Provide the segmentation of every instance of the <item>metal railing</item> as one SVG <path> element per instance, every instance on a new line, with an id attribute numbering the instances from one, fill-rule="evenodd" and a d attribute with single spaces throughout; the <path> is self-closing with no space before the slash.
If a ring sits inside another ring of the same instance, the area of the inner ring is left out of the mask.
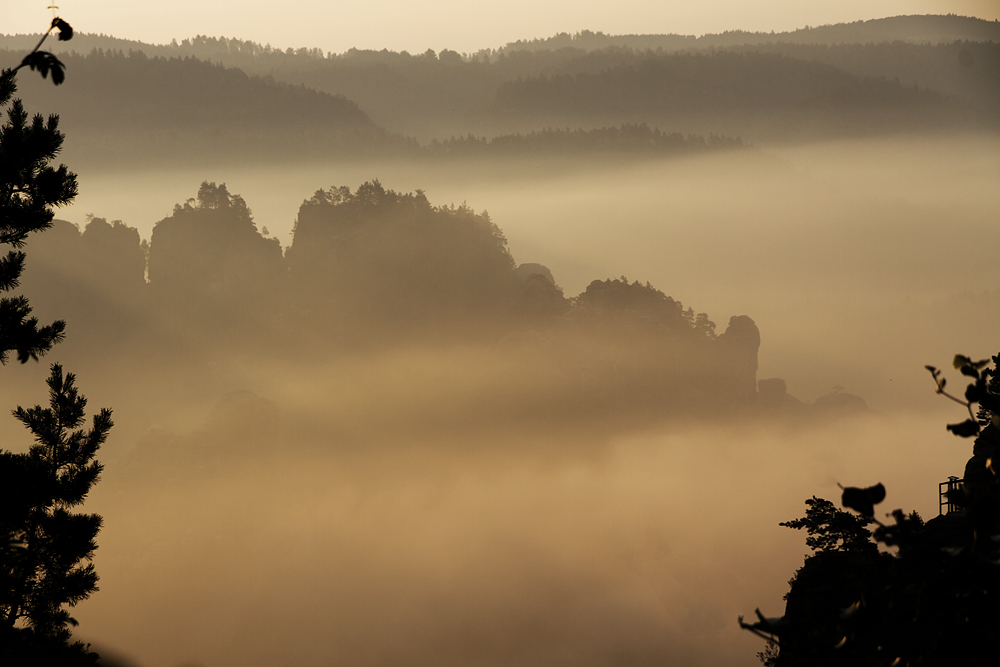
<path id="1" fill-rule="evenodd" d="M 949 476 L 947 481 L 939 483 L 939 515 L 949 514 L 961 509 L 956 500 L 961 491 L 964 480 L 954 476 Z"/>

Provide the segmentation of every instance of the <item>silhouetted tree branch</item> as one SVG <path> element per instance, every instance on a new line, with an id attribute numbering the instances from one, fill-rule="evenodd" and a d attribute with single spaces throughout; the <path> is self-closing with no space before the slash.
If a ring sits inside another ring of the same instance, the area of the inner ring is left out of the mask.
<path id="1" fill-rule="evenodd" d="M 949 502 L 960 508 L 924 523 L 917 514 L 894 510 L 886 524 L 874 520 L 874 506 L 884 500 L 885 490 L 881 484 L 866 488 L 844 487 L 841 503 L 858 515 L 837 509 L 827 500 L 812 498 L 805 517 L 781 525 L 808 531 L 807 545 L 815 551 L 793 577 L 783 617 L 767 618 L 758 612 L 756 623 L 739 622 L 741 627 L 769 641 L 768 649 L 758 654 L 764 664 L 776 667 L 816 665 L 995 665 L 998 648 L 995 629 L 1000 623 L 1000 574 L 996 565 L 1000 552 L 1000 480 L 993 462 L 1000 453 L 1000 355 L 976 362 L 963 355 L 956 355 L 953 366 L 972 380 L 961 399 L 945 391 L 946 380 L 936 367 L 926 366 L 935 381 L 937 392 L 966 407 L 971 419 L 946 427 L 956 435 L 976 438 L 963 482 Z M 865 527 L 872 522 L 878 525 L 872 533 Z M 878 543 L 893 551 L 878 550 Z"/>

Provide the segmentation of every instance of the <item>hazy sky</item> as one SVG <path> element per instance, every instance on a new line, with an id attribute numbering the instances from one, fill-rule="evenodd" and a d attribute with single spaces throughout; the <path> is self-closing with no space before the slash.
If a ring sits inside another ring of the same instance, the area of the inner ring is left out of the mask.
<path id="1" fill-rule="evenodd" d="M 60 14 L 80 32 L 99 33 L 157 43 L 198 35 L 238 37 L 281 47 L 319 47 L 326 51 L 341 52 L 351 47 L 419 51 L 429 48 L 471 52 L 517 40 L 586 29 L 614 34 L 651 33 L 705 34 L 735 29 L 762 31 L 785 31 L 803 27 L 909 14 L 960 14 L 992 20 L 1000 19 L 1000 0 L 757 0 L 705 0 L 684 2 L 655 0 L 626 0 L 616 3 L 594 0 L 508 0 L 504 2 L 470 2 L 466 0 L 432 0 L 418 3 L 407 0 L 369 0 L 363 3 L 339 3 L 326 0 L 246 0 L 240 3 L 212 3 L 201 0 L 173 0 L 155 3 L 120 0 L 56 0 Z M 0 34 L 36 32 L 51 19 L 50 0 L 4 0 L 0 5 Z"/>

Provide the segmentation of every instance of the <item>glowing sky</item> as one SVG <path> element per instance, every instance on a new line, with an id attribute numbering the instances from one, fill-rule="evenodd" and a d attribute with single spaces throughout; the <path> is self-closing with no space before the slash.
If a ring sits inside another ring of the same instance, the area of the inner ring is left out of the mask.
<path id="1" fill-rule="evenodd" d="M 704 0 L 683 2 L 656 0 L 623 0 L 614 4 L 603 0 L 510 0 L 502 2 L 379 0 L 348 3 L 325 0 L 245 0 L 239 3 L 186 0 L 151 2 L 116 0 L 57 0 L 60 14 L 79 31 L 159 43 L 199 35 L 238 37 L 278 47 L 317 47 L 338 53 L 353 47 L 421 52 L 429 48 L 472 52 L 519 39 L 550 36 L 558 32 L 575 32 L 586 29 L 613 34 L 652 33 L 704 34 L 736 29 L 777 32 L 818 25 L 909 14 L 959 14 L 991 20 L 1000 19 L 1000 0 L 756 0 Z M 50 0 L 4 0 L 0 5 L 0 34 L 35 33 L 51 19 Z"/>

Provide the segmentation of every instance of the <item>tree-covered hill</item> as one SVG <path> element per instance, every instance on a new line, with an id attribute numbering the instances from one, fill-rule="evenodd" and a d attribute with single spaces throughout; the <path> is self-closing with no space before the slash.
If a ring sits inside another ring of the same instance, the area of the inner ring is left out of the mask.
<path id="1" fill-rule="evenodd" d="M 685 92 L 687 104 L 703 108 L 696 117 L 663 118 L 642 109 L 642 99 L 629 117 L 610 117 L 584 124 L 586 129 L 644 122 L 668 132 L 738 135 L 750 141 L 808 136 L 893 130 L 901 126 L 951 127 L 995 124 L 1000 88 L 1000 23 L 950 16 L 905 16 L 775 33 L 730 32 L 699 37 L 672 35 L 607 35 L 588 31 L 514 43 L 465 55 L 448 50 L 415 53 L 350 49 L 337 55 L 314 48 L 280 49 L 234 38 L 199 36 L 166 45 L 150 45 L 102 36 L 79 35 L 72 46 L 82 53 L 93 48 L 143 51 L 149 57 L 194 58 L 353 100 L 374 123 L 390 131 L 416 137 L 421 142 L 468 134 L 489 136 L 537 131 L 546 126 L 573 127 L 571 108 L 542 118 L 525 117 L 509 105 L 517 87 L 568 76 L 621 76 L 621 68 L 638 68 L 650 63 L 679 68 L 687 55 L 705 58 Z M 830 102 L 842 111 L 847 105 L 864 117 L 837 124 L 824 119 L 802 118 L 796 104 L 811 95 L 814 102 Z M 740 117 L 743 109 L 762 105 L 792 115 L 791 123 L 781 115 L 762 128 L 757 120 Z M 926 89 L 954 99 L 943 102 L 948 113 L 926 115 L 926 101 L 934 97 Z M 718 93 L 735 79 L 760 84 L 751 91 Z M 749 79 L 742 68 L 751 54 L 761 54 Z M 711 117 L 704 117 L 704 101 L 714 99 L 721 106 Z M 30 36 L 7 37 L 8 49 L 29 41 Z M 666 94 L 650 79 L 650 97 Z M 495 108 L 498 96 L 505 98 L 505 112 Z M 743 54 L 743 58 L 719 55 L 725 51 Z M 802 77 L 809 79 L 805 90 L 800 90 Z M 904 90 L 919 87 L 920 96 Z M 787 61 L 764 56 L 785 56 Z"/>
<path id="2" fill-rule="evenodd" d="M 614 154 L 624 156 L 655 157 L 741 146 L 739 138 L 688 136 L 639 125 L 610 127 L 591 130 L 550 129 L 490 137 L 469 136 L 433 141 L 422 147 L 414 140 L 384 131 L 375 125 L 357 105 L 342 96 L 323 93 L 307 86 L 276 82 L 272 76 L 248 75 L 241 70 L 192 58 L 150 57 L 140 51 L 94 51 L 86 56 L 64 55 L 64 63 L 73 74 L 55 95 L 51 88 L 30 80 L 22 93 L 35 107 L 59 114 L 74 138 L 68 147 L 69 158 L 78 163 L 112 165 L 177 163 L 190 165 L 216 162 L 354 158 L 375 155 L 404 157 L 463 158 L 530 157 L 549 155 L 581 157 Z M 0 59 L 15 57 L 9 52 L 0 52 Z"/>
<path id="3" fill-rule="evenodd" d="M 658 56 L 631 52 L 614 58 L 622 63 L 594 73 L 543 75 L 503 83 L 497 91 L 495 113 L 539 118 L 542 123 L 563 120 L 598 125 L 641 120 L 664 126 L 690 126 L 695 118 L 711 117 L 730 134 L 736 128 L 760 128 L 767 136 L 803 134 L 866 134 L 883 131 L 951 126 L 969 119 L 962 105 L 935 92 L 901 84 L 899 79 L 863 78 L 826 64 L 800 60 L 777 54 L 716 52 Z"/>
<path id="4" fill-rule="evenodd" d="M 956 98 L 968 104 L 984 119 L 996 118 L 996 111 L 1000 106 L 1000 40 L 994 41 L 958 41 L 935 44 L 918 44 L 899 41 L 891 42 L 871 42 L 863 44 L 797 44 L 781 42 L 733 47 L 727 51 L 738 53 L 779 54 L 805 62 L 823 63 L 857 76 L 876 79 L 899 80 L 903 85 L 932 91 Z"/>
<path id="5" fill-rule="evenodd" d="M 698 36 L 670 34 L 612 35 L 584 30 L 577 34 L 560 33 L 552 37 L 508 43 L 502 50 L 507 51 L 534 50 L 553 50 L 567 47 L 588 50 L 599 50 L 611 47 L 622 47 L 643 50 L 661 49 L 666 52 L 693 49 L 721 48 L 744 45 L 760 45 L 777 43 L 819 45 L 863 44 L 901 41 L 917 44 L 934 44 L 958 41 L 987 41 L 1000 42 L 1000 22 L 950 14 L 946 15 L 920 15 L 900 16 L 813 27 L 807 26 L 797 30 L 785 32 L 752 32 L 736 30 Z"/>
<path id="6" fill-rule="evenodd" d="M 1000 43 L 1000 22 L 949 14 L 945 15 L 910 15 L 818 26 L 806 26 L 797 30 L 781 32 L 754 32 L 735 30 L 702 35 L 658 34 L 613 35 L 587 30 L 572 34 L 563 32 L 550 37 L 518 40 L 496 49 L 488 49 L 464 57 L 507 54 L 524 51 L 556 51 L 569 48 L 584 51 L 601 50 L 612 47 L 669 52 L 696 49 L 724 48 L 733 46 L 774 44 L 821 45 L 874 44 L 899 41 L 915 44 L 939 44 L 960 41 Z M 353 49 L 337 54 L 313 47 L 279 49 L 272 46 L 235 38 L 198 36 L 164 44 L 152 44 L 101 34 L 76 33 L 72 43 L 53 45 L 52 50 L 57 53 L 74 52 L 85 54 L 95 49 L 130 51 L 139 49 L 151 56 L 191 56 L 205 60 L 243 68 L 253 68 L 252 62 L 274 68 L 296 61 L 332 59 L 357 51 Z M 38 35 L 4 35 L 6 49 L 28 51 L 38 39 Z M 375 53 L 392 53 L 385 50 Z"/>
<path id="7" fill-rule="evenodd" d="M 742 139 L 711 134 L 707 136 L 665 132 L 642 124 L 623 124 L 619 126 L 597 128 L 593 130 L 548 128 L 523 134 L 518 133 L 502 135 L 489 138 L 470 135 L 455 137 L 442 141 L 432 140 L 424 152 L 430 157 L 447 158 L 454 157 L 487 158 L 520 157 L 603 158 L 641 159 L 699 153 L 709 151 L 741 149 L 746 147 Z"/>
<path id="8" fill-rule="evenodd" d="M 190 156 L 244 156 L 274 152 L 298 155 L 304 151 L 351 150 L 393 142 L 350 100 L 302 86 L 285 83 L 193 58 L 150 57 L 140 51 L 94 51 L 85 56 L 71 54 L 61 57 L 71 75 L 58 90 L 40 78 L 27 80 L 18 94 L 35 108 L 59 115 L 66 130 L 75 140 L 67 149 L 95 160 L 121 154 L 145 153 L 148 159 L 156 152 Z M 9 64 L 19 57 L 16 52 L 0 52 L 0 63 Z"/>

